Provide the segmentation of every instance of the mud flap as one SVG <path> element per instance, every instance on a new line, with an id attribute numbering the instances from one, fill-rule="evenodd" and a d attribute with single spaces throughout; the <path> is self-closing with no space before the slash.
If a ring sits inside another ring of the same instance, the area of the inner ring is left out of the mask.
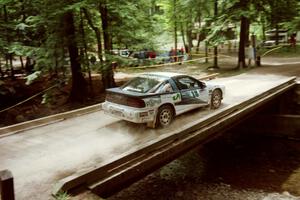
<path id="1" fill-rule="evenodd" d="M 154 120 L 150 122 L 147 122 L 147 127 L 152 128 L 156 128 L 157 126 L 156 121 L 157 115 L 157 111 L 155 111 L 155 113 Z"/>
<path id="2" fill-rule="evenodd" d="M 147 127 L 152 128 L 156 128 L 156 119 L 155 121 L 149 122 L 147 122 Z"/>

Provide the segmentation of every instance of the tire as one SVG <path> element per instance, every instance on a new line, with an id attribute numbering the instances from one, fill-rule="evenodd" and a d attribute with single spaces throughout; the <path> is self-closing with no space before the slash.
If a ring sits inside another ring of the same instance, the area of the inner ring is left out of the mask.
<path id="1" fill-rule="evenodd" d="M 174 117 L 174 112 L 171 106 L 169 105 L 165 105 L 161 106 L 158 110 L 158 112 L 156 118 L 156 126 L 159 127 L 165 127 L 170 125 Z"/>
<path id="2" fill-rule="evenodd" d="M 220 107 L 222 99 L 222 92 L 218 89 L 217 89 L 213 91 L 211 98 L 211 109 L 216 109 Z"/>

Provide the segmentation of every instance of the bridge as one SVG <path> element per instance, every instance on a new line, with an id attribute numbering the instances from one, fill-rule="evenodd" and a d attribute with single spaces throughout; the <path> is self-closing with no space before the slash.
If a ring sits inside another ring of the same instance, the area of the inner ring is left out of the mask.
<path id="1" fill-rule="evenodd" d="M 49 199 L 52 195 L 62 191 L 73 193 L 79 191 L 90 190 L 104 197 L 108 196 L 153 171 L 182 155 L 192 149 L 217 137 L 227 130 L 239 124 L 277 99 L 295 89 L 297 85 L 296 78 L 277 75 L 244 74 L 233 77 L 216 79 L 212 81 L 223 83 L 226 87 L 226 94 L 221 108 L 216 110 L 200 109 L 177 117 L 170 127 L 162 129 L 150 129 L 143 125 L 138 125 L 115 119 L 105 115 L 101 109 L 101 104 L 66 113 L 52 116 L 0 129 L 0 157 L 1 169 L 9 169 L 14 177 L 16 199 Z"/>

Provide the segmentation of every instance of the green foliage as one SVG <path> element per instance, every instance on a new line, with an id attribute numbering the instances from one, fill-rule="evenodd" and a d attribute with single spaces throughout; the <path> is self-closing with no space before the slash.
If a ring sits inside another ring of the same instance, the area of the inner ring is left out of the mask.
<path id="1" fill-rule="evenodd" d="M 293 8 L 293 9 L 297 9 L 296 10 L 292 10 L 296 13 L 294 19 L 293 17 L 290 21 L 286 21 L 285 23 L 282 23 L 283 27 L 287 30 L 288 30 L 292 33 L 299 31 L 300 31 L 300 2 L 299 2 L 296 4 L 298 5 Z"/>
<path id="2" fill-rule="evenodd" d="M 275 28 L 280 23 L 288 22 L 294 18 L 298 14 L 297 11 L 297 4 L 299 7 L 299 1 L 297 0 L 275 0 L 277 1 L 268 0 L 268 4 L 269 6 L 266 14 L 271 27 L 271 28 Z"/>
<path id="3" fill-rule="evenodd" d="M 26 77 L 26 85 L 30 85 L 31 84 L 37 79 L 41 76 L 41 71 L 35 71 L 35 72 L 31 74 Z"/>
<path id="4" fill-rule="evenodd" d="M 29 46 L 25 46 L 22 44 L 18 42 L 14 42 L 16 43 L 10 43 L 12 44 L 8 46 L 8 52 L 13 54 L 17 56 L 21 56 L 32 57 L 36 54 L 37 48 Z"/>
<path id="5" fill-rule="evenodd" d="M 55 200 L 67 200 L 71 199 L 71 196 L 69 195 L 65 192 L 59 192 L 58 194 L 54 196 Z"/>
<path id="6" fill-rule="evenodd" d="M 54 98 L 52 93 L 51 92 L 50 90 L 49 92 L 47 92 L 42 96 L 42 100 L 41 104 L 48 104 L 46 105 L 51 104 L 51 102 L 52 102 Z"/>

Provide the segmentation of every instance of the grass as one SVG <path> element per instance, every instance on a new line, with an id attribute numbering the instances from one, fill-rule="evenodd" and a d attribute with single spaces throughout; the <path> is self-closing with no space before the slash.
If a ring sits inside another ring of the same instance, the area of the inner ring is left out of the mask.
<path id="1" fill-rule="evenodd" d="M 57 200 L 70 200 L 71 198 L 72 197 L 65 192 L 60 192 L 54 196 L 54 199 Z"/>

